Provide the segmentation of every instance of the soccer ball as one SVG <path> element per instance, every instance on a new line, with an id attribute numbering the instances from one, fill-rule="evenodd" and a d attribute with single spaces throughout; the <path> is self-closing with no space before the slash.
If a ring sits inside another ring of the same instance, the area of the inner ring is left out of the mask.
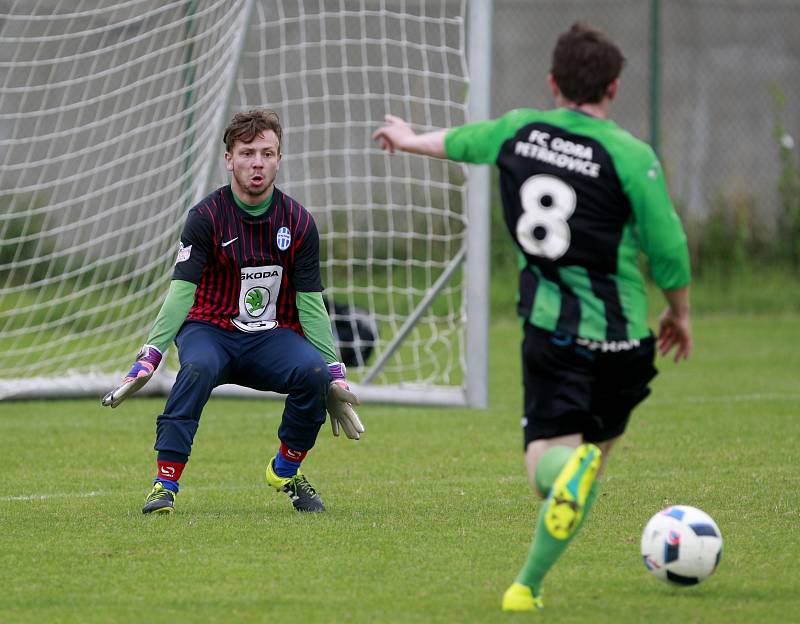
<path id="1" fill-rule="evenodd" d="M 711 517 L 701 510 L 691 506 L 675 505 L 662 510 L 651 518 L 644 529 L 641 540 L 641 552 L 645 566 L 656 577 L 664 581 L 679 585 L 694 585 L 700 583 L 715 571 L 721 559 L 723 541 L 719 528 Z"/>

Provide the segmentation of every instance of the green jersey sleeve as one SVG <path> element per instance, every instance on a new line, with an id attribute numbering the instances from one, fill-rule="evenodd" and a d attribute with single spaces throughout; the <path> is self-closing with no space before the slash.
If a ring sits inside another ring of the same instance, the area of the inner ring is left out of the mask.
<path id="1" fill-rule="evenodd" d="M 168 293 L 147 339 L 146 344 L 151 344 L 164 353 L 174 339 L 193 305 L 195 292 L 197 287 L 194 283 L 173 279 L 171 283 Z"/>
<path id="2" fill-rule="evenodd" d="M 306 339 L 323 355 L 327 365 L 338 361 L 334 344 L 329 316 L 323 300 L 322 292 L 297 292 L 296 302 L 301 326 Z"/>
<path id="3" fill-rule="evenodd" d="M 653 280 L 661 289 L 672 289 L 687 286 L 691 279 L 689 255 L 686 236 L 679 218 L 670 199 L 663 170 L 658 159 L 650 146 L 640 142 L 636 148 L 629 151 L 621 181 L 630 200 L 635 219 L 636 229 L 641 247 L 648 259 Z"/>
<path id="4" fill-rule="evenodd" d="M 515 109 L 494 120 L 483 121 L 471 123 L 448 130 L 445 136 L 445 149 L 447 157 L 452 160 L 477 164 L 495 164 L 501 148 L 504 142 L 513 137 L 520 127 L 533 120 L 538 112 L 533 109 Z"/>

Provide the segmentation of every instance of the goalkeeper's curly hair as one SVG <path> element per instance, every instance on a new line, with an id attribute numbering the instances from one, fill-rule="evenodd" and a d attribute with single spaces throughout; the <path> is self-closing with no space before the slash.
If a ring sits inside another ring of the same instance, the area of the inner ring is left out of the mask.
<path id="1" fill-rule="evenodd" d="M 223 136 L 223 141 L 228 152 L 232 152 L 233 147 L 238 140 L 247 143 L 252 141 L 260 134 L 268 130 L 274 131 L 278 140 L 278 148 L 280 153 L 282 141 L 282 129 L 279 117 L 275 111 L 267 109 L 252 109 L 252 110 L 236 113 L 225 130 Z"/>
<path id="2" fill-rule="evenodd" d="M 620 74 L 625 63 L 625 59 L 617 45 L 601 31 L 585 23 L 577 22 L 559 37 L 552 55 L 551 73 L 562 94 L 577 105 L 600 102 L 606 94 L 608 87 Z"/>

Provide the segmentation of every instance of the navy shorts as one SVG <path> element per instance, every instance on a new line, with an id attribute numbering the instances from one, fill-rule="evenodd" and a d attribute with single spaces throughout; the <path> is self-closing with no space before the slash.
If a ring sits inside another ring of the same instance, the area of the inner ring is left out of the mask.
<path id="1" fill-rule="evenodd" d="M 650 394 L 649 382 L 658 374 L 654 366 L 655 352 L 655 341 L 652 335 L 642 340 L 599 342 L 547 331 L 525 323 L 523 347 L 524 416 L 523 423 L 525 448 L 533 440 L 580 433 L 586 441 L 601 442 L 617 437 L 625 431 L 631 411 Z"/>
<path id="2" fill-rule="evenodd" d="M 248 333 L 229 331 L 201 321 L 186 321 L 176 337 L 181 366 L 163 412 L 157 419 L 156 450 L 189 456 L 202 411 L 214 388 L 229 383 L 250 388 L 287 394 L 277 438 L 293 449 L 303 451 L 313 448 L 319 430 L 326 418 L 326 401 L 330 375 L 322 355 L 312 344 L 289 328 L 278 328 L 262 332 Z"/>

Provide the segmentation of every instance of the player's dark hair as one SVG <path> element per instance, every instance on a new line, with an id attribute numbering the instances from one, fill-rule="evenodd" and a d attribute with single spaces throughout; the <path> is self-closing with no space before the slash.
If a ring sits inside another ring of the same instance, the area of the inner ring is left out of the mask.
<path id="1" fill-rule="evenodd" d="M 606 94 L 608 87 L 621 73 L 625 60 L 618 46 L 601 31 L 584 23 L 576 22 L 569 30 L 560 35 L 553 51 L 551 73 L 562 95 L 567 99 L 577 104 L 594 103 L 600 102 Z"/>
<path id="2" fill-rule="evenodd" d="M 247 143 L 252 141 L 260 134 L 268 130 L 274 131 L 278 140 L 278 148 L 280 152 L 282 140 L 282 130 L 279 118 L 277 113 L 268 109 L 254 109 L 238 113 L 234 115 L 224 132 L 223 141 L 228 152 L 232 152 L 233 147 L 238 140 Z"/>

